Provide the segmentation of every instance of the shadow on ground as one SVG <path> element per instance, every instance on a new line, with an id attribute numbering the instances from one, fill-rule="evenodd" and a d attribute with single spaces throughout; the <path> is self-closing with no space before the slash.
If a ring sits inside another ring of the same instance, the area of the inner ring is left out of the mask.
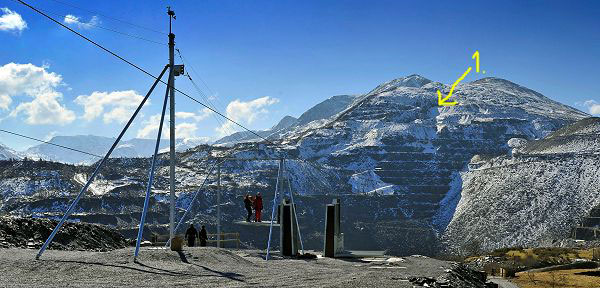
<path id="1" fill-rule="evenodd" d="M 73 263 L 83 265 L 91 265 L 123 269 L 145 273 L 158 275 L 179 277 L 183 276 L 194 277 L 221 277 L 240 282 L 246 282 L 242 278 L 244 275 L 228 272 L 220 272 L 198 264 L 189 262 L 185 255 L 180 250 L 178 253 L 182 262 L 191 265 L 201 268 L 215 275 L 197 274 L 187 273 L 154 267 L 143 263 L 138 260 L 134 262 L 138 267 L 98 262 L 91 262 L 72 260 L 52 260 L 61 263 Z"/>

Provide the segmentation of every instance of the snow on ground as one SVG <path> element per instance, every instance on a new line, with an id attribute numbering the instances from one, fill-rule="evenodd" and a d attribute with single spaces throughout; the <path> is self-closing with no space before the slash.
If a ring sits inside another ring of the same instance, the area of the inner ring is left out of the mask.
<path id="1" fill-rule="evenodd" d="M 454 172 L 452 176 L 452 180 L 450 183 L 450 190 L 439 203 L 440 207 L 437 213 L 433 218 L 432 222 L 434 226 L 439 231 L 443 231 L 451 221 L 455 213 L 455 210 L 461 198 L 461 193 L 463 186 L 462 177 L 460 172 Z"/>
<path id="2" fill-rule="evenodd" d="M 382 181 L 376 173 L 372 170 L 369 170 L 357 173 L 356 173 L 351 176 L 348 182 L 352 187 L 352 193 L 373 193 L 387 195 L 393 194 L 394 189 L 392 189 L 394 185 L 390 185 Z"/>

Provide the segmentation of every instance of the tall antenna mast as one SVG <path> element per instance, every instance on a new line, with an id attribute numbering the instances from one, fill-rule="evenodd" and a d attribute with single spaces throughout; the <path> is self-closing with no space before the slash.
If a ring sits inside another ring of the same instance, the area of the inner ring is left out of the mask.
<path id="1" fill-rule="evenodd" d="M 169 76 L 170 95 L 169 104 L 170 134 L 170 168 L 169 172 L 170 192 L 170 222 L 169 226 L 171 247 L 173 244 L 174 232 L 175 210 L 175 167 L 176 163 L 175 142 L 175 87 L 174 60 L 175 34 L 172 33 L 172 20 L 176 20 L 175 12 L 170 9 L 168 6 L 169 26 L 169 44 L 168 42 L 169 50 L 169 67 L 170 71 Z"/>

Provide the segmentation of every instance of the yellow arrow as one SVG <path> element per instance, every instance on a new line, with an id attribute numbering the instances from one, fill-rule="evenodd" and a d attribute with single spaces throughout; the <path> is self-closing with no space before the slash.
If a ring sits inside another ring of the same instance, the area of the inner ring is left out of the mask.
<path id="1" fill-rule="evenodd" d="M 454 101 L 452 102 L 446 102 L 451 96 L 455 88 L 459 82 L 463 80 L 472 69 L 470 66 L 462 75 L 461 77 L 457 79 L 451 87 L 449 94 L 445 97 L 442 97 L 442 93 L 439 89 L 437 90 L 438 98 L 438 105 L 441 106 L 453 106 L 457 104 L 458 103 Z"/>

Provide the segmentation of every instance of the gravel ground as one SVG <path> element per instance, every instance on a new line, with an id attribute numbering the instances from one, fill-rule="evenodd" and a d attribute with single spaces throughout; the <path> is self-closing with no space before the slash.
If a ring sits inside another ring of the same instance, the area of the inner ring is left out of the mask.
<path id="1" fill-rule="evenodd" d="M 494 283 L 498 284 L 499 286 L 499 288 L 518 288 L 520 287 L 506 279 L 497 277 L 491 277 L 489 280 Z"/>
<path id="2" fill-rule="evenodd" d="M 137 264 L 132 260 L 133 248 L 128 248 L 105 252 L 47 250 L 39 261 L 33 260 L 37 250 L 16 248 L 0 249 L 0 287 L 123 287 L 127 286 L 162 287 L 168 286 L 219 287 L 244 287 L 248 286 L 279 287 L 285 286 L 290 287 L 306 286 L 319 287 L 413 287 L 407 279 L 414 276 L 425 277 L 439 277 L 452 267 L 450 262 L 424 257 L 385 258 L 357 260 L 347 260 L 324 258 L 313 260 L 299 260 L 276 257 L 271 261 L 265 261 L 261 258 L 262 252 L 250 250 L 227 250 L 210 247 L 198 247 L 188 248 L 180 253 L 149 248 L 141 249 Z"/>

